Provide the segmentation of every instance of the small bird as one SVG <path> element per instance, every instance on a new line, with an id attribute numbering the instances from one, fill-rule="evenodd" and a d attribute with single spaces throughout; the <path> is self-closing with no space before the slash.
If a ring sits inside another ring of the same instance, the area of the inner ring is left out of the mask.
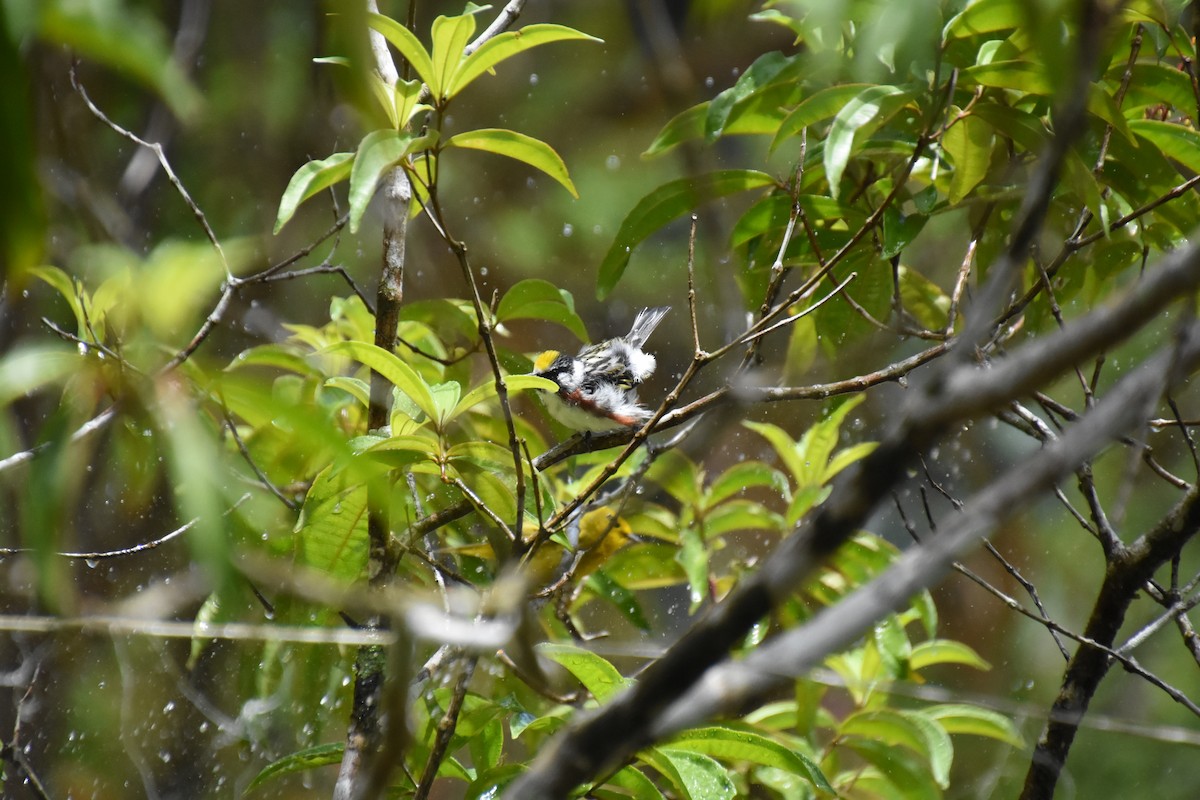
<path id="1" fill-rule="evenodd" d="M 552 381 L 560 387 L 556 393 L 543 395 L 547 409 L 554 418 L 575 431 L 598 432 L 638 426 L 651 418 L 653 412 L 638 403 L 636 387 L 651 375 L 656 367 L 655 357 L 641 349 L 668 311 L 669 307 L 645 308 L 638 313 L 628 335 L 584 347 L 574 357 L 551 349 L 541 354 L 534 361 L 534 374 Z"/>

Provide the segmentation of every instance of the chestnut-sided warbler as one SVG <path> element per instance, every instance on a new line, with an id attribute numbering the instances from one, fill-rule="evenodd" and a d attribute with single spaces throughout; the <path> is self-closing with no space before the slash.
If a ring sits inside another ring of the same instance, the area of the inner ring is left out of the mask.
<path id="1" fill-rule="evenodd" d="M 652 412 L 637 402 L 637 386 L 653 373 L 656 367 L 656 358 L 641 348 L 670 308 L 646 308 L 638 313 L 629 334 L 584 347 L 574 356 L 552 350 L 539 354 L 534 363 L 535 374 L 553 381 L 559 388 L 555 394 L 542 393 L 549 414 L 565 425 L 577 431 L 598 432 L 640 425 L 651 417 Z"/>

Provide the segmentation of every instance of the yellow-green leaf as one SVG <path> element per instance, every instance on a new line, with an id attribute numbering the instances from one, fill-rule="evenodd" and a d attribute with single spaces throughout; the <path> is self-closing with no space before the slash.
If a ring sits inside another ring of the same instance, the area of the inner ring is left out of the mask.
<path id="1" fill-rule="evenodd" d="M 552 24 L 534 24 L 517 31 L 501 33 L 486 42 L 468 56 L 459 67 L 446 91 L 446 99 L 451 98 L 473 81 L 502 61 L 531 48 L 544 44 L 568 40 L 602 42 L 602 40 L 565 26 Z"/>
<path id="2" fill-rule="evenodd" d="M 354 153 L 344 152 L 334 154 L 323 160 L 314 160 L 301 167 L 292 177 L 282 196 L 273 232 L 277 234 L 292 217 L 302 202 L 320 191 L 349 177 L 351 172 Z"/>
<path id="3" fill-rule="evenodd" d="M 578 198 L 578 194 L 570 178 L 565 164 L 556 152 L 547 144 L 530 136 L 506 129 L 479 129 L 452 136 L 445 144 L 446 148 L 451 146 L 481 150 L 509 157 L 534 167 L 554 179 L 570 192 L 573 197 Z"/>

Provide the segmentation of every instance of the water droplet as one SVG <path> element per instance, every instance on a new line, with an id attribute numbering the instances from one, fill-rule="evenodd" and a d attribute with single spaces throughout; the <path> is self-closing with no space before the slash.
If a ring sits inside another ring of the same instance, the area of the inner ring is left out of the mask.
<path id="1" fill-rule="evenodd" d="M 620 158 L 617 155 L 613 154 L 607 157 L 605 163 L 607 169 L 611 170 L 615 170 L 619 168 L 621 164 Z"/>
<path id="2" fill-rule="evenodd" d="M 98 560 L 94 558 L 89 558 L 85 560 L 86 567 L 94 569 L 98 564 Z"/>
<path id="3" fill-rule="evenodd" d="M 535 86 L 539 83 L 539 77 L 537 73 L 532 73 L 529 79 L 530 85 Z"/>
<path id="4" fill-rule="evenodd" d="M 704 80 L 704 84 L 706 88 L 712 88 L 715 84 L 715 79 L 711 76 L 707 76 Z"/>
<path id="5" fill-rule="evenodd" d="M 569 223 L 565 223 L 562 230 L 562 234 L 564 237 L 568 237 L 572 236 L 573 232 L 573 226 Z"/>
<path id="6" fill-rule="evenodd" d="M 488 268 L 486 267 L 481 267 L 479 272 L 481 277 L 486 277 L 488 274 Z"/>

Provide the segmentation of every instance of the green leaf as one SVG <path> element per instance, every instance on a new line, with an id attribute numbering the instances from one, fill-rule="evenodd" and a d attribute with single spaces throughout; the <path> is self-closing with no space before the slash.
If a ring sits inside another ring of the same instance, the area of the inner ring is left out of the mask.
<path id="1" fill-rule="evenodd" d="M 295 529 L 294 563 L 317 570 L 333 578 L 348 582 L 361 578 L 366 571 L 368 542 L 367 523 L 367 488 L 365 484 L 355 481 L 348 470 L 336 471 L 330 466 L 319 473 L 306 495 Z"/>
<path id="2" fill-rule="evenodd" d="M 497 396 L 497 388 L 494 380 L 489 380 L 469 391 L 457 404 L 445 421 L 448 422 L 480 403 Z M 511 375 L 504 378 L 506 387 L 510 392 L 526 390 L 538 390 L 556 392 L 559 388 L 553 381 L 533 375 Z"/>
<path id="3" fill-rule="evenodd" d="M 718 198 L 775 184 L 770 174 L 752 170 L 725 170 L 672 181 L 657 188 L 641 199 L 624 220 L 600 267 L 597 282 L 597 298 L 604 300 L 619 281 L 627 266 L 633 249 L 653 233 L 675 219 L 702 204 Z"/>
<path id="4" fill-rule="evenodd" d="M 948 197 L 951 204 L 957 204 L 971 192 L 986 176 L 990 164 L 993 141 L 992 127 L 978 117 L 967 115 L 947 129 L 942 140 L 942 148 L 949 157 L 954 168 L 951 178 Z"/>
<path id="5" fill-rule="evenodd" d="M 657 749 L 669 762 L 676 778 L 689 797 L 695 800 L 732 800 L 736 795 L 736 788 L 727 771 L 720 763 L 704 754 L 662 747 Z"/>
<path id="6" fill-rule="evenodd" d="M 744 726 L 731 724 L 726 726 L 718 726 L 690 729 L 664 745 L 665 748 L 705 754 L 726 762 L 748 762 L 759 765 L 778 768 L 803 777 L 817 789 L 831 794 L 837 794 L 813 759 L 788 748 L 773 739 Z"/>
<path id="7" fill-rule="evenodd" d="M 284 344 L 273 343 L 252 347 L 238 354 L 225 369 L 229 370 L 257 366 L 277 368 L 301 375 L 317 377 L 321 374 L 310 362 L 290 345 Z"/>
<path id="8" fill-rule="evenodd" d="M 859 442 L 835 453 L 830 459 L 822 476 L 822 483 L 826 483 L 846 467 L 870 454 L 878 446 L 878 442 Z"/>
<path id="9" fill-rule="evenodd" d="M 246 788 L 246 793 L 253 791 L 275 777 L 323 766 L 340 763 L 344 752 L 344 743 L 336 742 L 308 748 L 283 757 L 270 764 L 258 773 Z"/>
<path id="10" fill-rule="evenodd" d="M 904 747 L 916 754 L 927 766 L 936 784 L 944 789 L 949 783 L 949 770 L 953 756 L 953 747 L 948 735 L 936 722 L 917 713 L 883 709 L 856 713 L 845 719 L 838 728 L 839 735 L 846 737 L 860 737 L 881 745 L 891 747 Z"/>
<path id="11" fill-rule="evenodd" d="M 389 17 L 369 12 L 367 18 L 369 25 L 384 36 L 410 64 L 421 79 L 432 88 L 435 84 L 433 63 L 429 54 L 416 36 L 404 26 Z"/>
<path id="12" fill-rule="evenodd" d="M 88 326 L 88 321 L 81 298 L 83 291 L 82 283 L 58 267 L 50 266 L 41 266 L 28 269 L 27 274 L 39 279 L 51 286 L 59 293 L 68 304 L 76 319 L 77 333 L 82 337 L 87 336 Z"/>
<path id="13" fill-rule="evenodd" d="M 957 38 L 964 38 L 983 33 L 993 33 L 1014 29 L 1021 26 L 1026 20 L 1020 4 L 1011 0 L 977 0 L 947 22 L 943 29 L 943 40 L 947 41 Z"/>
<path id="14" fill-rule="evenodd" d="M 626 796 L 635 800 L 663 800 L 663 795 L 650 779 L 640 770 L 632 766 L 626 766 L 609 777 L 603 785 L 617 787 L 623 791 L 622 797 Z M 593 790 L 594 794 L 598 790 Z"/>
<path id="15" fill-rule="evenodd" d="M 801 482 L 800 477 L 808 473 L 808 468 L 799 454 L 797 442 L 784 430 L 778 426 L 768 423 L 761 423 L 750 421 L 743 421 L 743 426 L 766 438 L 771 444 L 793 480 L 802 486 L 809 482 Z"/>
<path id="16" fill-rule="evenodd" d="M 981 670 L 990 670 L 991 665 L 967 645 L 954 640 L 934 639 L 914 645 L 909 660 L 911 669 L 915 671 L 939 664 L 957 664 L 969 666 Z"/>
<path id="17" fill-rule="evenodd" d="M 273 232 L 277 234 L 292 217 L 301 203 L 326 188 L 347 179 L 350 175 L 355 154 L 348 152 L 334 154 L 323 160 L 312 160 L 295 172 L 282 196 Z"/>
<path id="18" fill-rule="evenodd" d="M 710 590 L 709 554 L 699 533 L 694 527 L 689 527 L 680 533 L 680 547 L 675 556 L 676 561 L 681 565 L 688 579 L 691 611 L 695 611 L 708 595 Z"/>
<path id="19" fill-rule="evenodd" d="M 704 125 L 704 134 L 708 142 L 713 142 L 722 134 L 726 123 L 735 104 L 760 91 L 774 80 L 798 59 L 794 56 L 784 56 L 781 52 L 773 51 L 758 57 L 748 69 L 741 75 L 733 86 L 721 92 L 709 103 Z"/>
<path id="20" fill-rule="evenodd" d="M 433 142 L 433 134 L 414 139 L 411 133 L 385 129 L 373 131 L 365 136 L 360 144 L 350 172 L 350 188 L 349 192 L 350 214 L 349 226 L 352 233 L 357 231 L 367 207 L 375 193 L 379 181 L 385 172 L 400 162 L 405 156 Z"/>
<path id="21" fill-rule="evenodd" d="M 683 111 L 670 120 L 661 130 L 648 148 L 641 154 L 643 158 L 651 158 L 662 154 L 683 142 L 698 138 L 703 135 L 710 104 L 706 101 Z"/>
<path id="22" fill-rule="evenodd" d="M 429 387 L 416 371 L 403 362 L 399 357 L 370 343 L 354 341 L 347 341 L 337 343 L 317 353 L 317 355 L 328 355 L 347 356 L 377 372 L 406 395 L 432 420 L 437 420 L 437 407 Z"/>
<path id="23" fill-rule="evenodd" d="M 496 311 L 496 317 L 499 322 L 515 319 L 533 319 L 554 322 L 564 326 L 583 341 L 589 341 L 586 328 L 574 309 L 573 298 L 569 292 L 559 288 L 551 282 L 540 279 L 525 279 L 512 286 L 501 299 Z"/>
<path id="24" fill-rule="evenodd" d="M 926 763 L 908 751 L 877 741 L 856 737 L 848 742 L 851 748 L 879 770 L 906 800 L 942 800 L 942 794 Z"/>
<path id="25" fill-rule="evenodd" d="M 1129 122 L 1129 126 L 1135 135 L 1157 148 L 1166 156 L 1181 164 L 1192 172 L 1200 172 L 1200 135 L 1195 130 L 1175 123 L 1153 120 L 1134 120 Z"/>
<path id="26" fill-rule="evenodd" d="M 905 309 L 922 325 L 928 330 L 939 331 L 945 329 L 948 322 L 948 314 L 950 306 L 950 298 L 935 284 L 914 270 L 901 266 L 898 271 L 901 301 Z"/>
<path id="27" fill-rule="evenodd" d="M 397 468 L 432 459 L 438 454 L 437 442 L 427 437 L 410 434 L 400 434 L 391 436 L 372 444 L 364 450 L 363 454 L 386 464 L 391 468 Z"/>
<path id="28" fill-rule="evenodd" d="M 572 196 L 578 199 L 578 193 L 570 178 L 565 164 L 551 146 L 537 139 L 514 131 L 503 129 L 479 129 L 455 135 L 445 142 L 445 146 L 475 149 L 495 153 L 529 164 L 555 180 L 568 190 Z"/>
<path id="29" fill-rule="evenodd" d="M 609 602 L 625 619 L 640 630 L 647 632 L 651 632 L 651 627 L 637 599 L 637 595 L 616 581 L 605 571 L 605 570 L 600 569 L 587 576 L 585 583 L 589 591 L 598 597 Z"/>
<path id="30" fill-rule="evenodd" d="M 621 675 L 610 663 L 595 653 L 571 645 L 545 642 L 537 645 L 536 650 L 542 655 L 554 661 L 567 670 L 602 704 L 632 683 Z"/>
<path id="31" fill-rule="evenodd" d="M 817 92 L 806 99 L 781 122 L 769 149 L 773 152 L 782 142 L 799 134 L 801 130 L 835 115 L 855 97 L 870 87 L 866 84 L 846 84 L 828 88 Z"/>
<path id="32" fill-rule="evenodd" d="M 857 143 L 868 136 L 889 118 L 912 100 L 913 93 L 895 86 L 884 85 L 865 88 L 847 103 L 835 116 L 825 141 L 824 160 L 826 175 L 832 197 L 837 198 L 839 194 L 841 177 Z"/>
<path id="33" fill-rule="evenodd" d="M 464 51 L 476 28 L 475 14 L 482 9 L 469 3 L 467 10 L 464 14 L 453 16 L 437 16 L 432 26 L 431 60 L 433 67 L 433 75 L 429 85 L 432 95 L 443 102 L 449 98 L 449 88 L 464 57 Z"/>
<path id="34" fill-rule="evenodd" d="M 553 24 L 533 24 L 516 31 L 501 33 L 486 42 L 464 59 L 455 74 L 446 92 L 447 99 L 453 97 L 469 84 L 504 60 L 534 47 L 558 41 L 577 40 L 598 42 L 602 40 L 569 27 Z"/>
<path id="35" fill-rule="evenodd" d="M 769 487 L 775 490 L 780 490 L 786 487 L 786 479 L 774 468 L 760 461 L 746 461 L 734 465 L 713 480 L 704 495 L 705 505 L 709 507 L 740 493 L 749 488 L 756 487 Z"/>
<path id="36" fill-rule="evenodd" d="M 893 205 L 886 208 L 883 217 L 883 240 L 880 254 L 882 258 L 889 259 L 899 254 L 917 237 L 928 221 L 928 217 L 920 214 L 904 215 Z"/>
<path id="37" fill-rule="evenodd" d="M 983 736 L 1007 743 L 1018 748 L 1026 747 L 1024 741 L 1013 722 L 1006 717 L 994 711 L 976 706 L 961 704 L 943 704 L 924 709 L 923 714 L 936 721 L 950 734 L 966 734 Z"/>

